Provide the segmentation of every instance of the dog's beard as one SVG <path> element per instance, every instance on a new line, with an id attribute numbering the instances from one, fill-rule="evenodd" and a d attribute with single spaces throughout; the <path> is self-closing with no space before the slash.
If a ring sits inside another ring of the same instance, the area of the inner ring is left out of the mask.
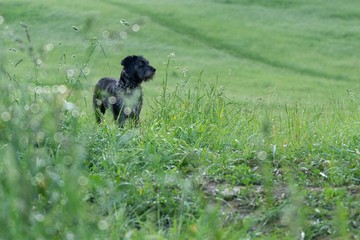
<path id="1" fill-rule="evenodd" d="M 151 69 L 147 70 L 145 74 L 144 81 L 146 81 L 150 80 L 154 77 L 155 73 L 155 71 Z"/>

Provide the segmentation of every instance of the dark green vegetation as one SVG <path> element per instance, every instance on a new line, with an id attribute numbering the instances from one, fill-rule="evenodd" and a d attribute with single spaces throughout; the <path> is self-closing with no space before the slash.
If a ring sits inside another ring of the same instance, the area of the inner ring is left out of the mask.
<path id="1" fill-rule="evenodd" d="M 360 234 L 360 156 L 359 75 L 360 1 L 271 1 L 259 0 L 114 1 L 6 1 L 0 2 L 0 87 L 1 91 L 0 118 L 0 239 L 266 239 L 358 239 Z M 96 126 L 91 105 L 92 89 L 96 81 L 103 76 L 119 76 L 121 58 L 129 54 L 142 54 L 158 69 L 156 79 L 144 85 L 146 104 L 140 129 L 126 128 L 120 131 L 108 118 L 102 126 Z"/>

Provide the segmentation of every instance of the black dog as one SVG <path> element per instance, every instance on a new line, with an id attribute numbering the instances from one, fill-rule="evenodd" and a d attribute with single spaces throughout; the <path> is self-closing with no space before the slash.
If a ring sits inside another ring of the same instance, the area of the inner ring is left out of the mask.
<path id="1" fill-rule="evenodd" d="M 121 63 L 123 69 L 119 80 L 108 78 L 103 78 L 99 80 L 95 87 L 93 98 L 93 104 L 95 112 L 96 120 L 99 124 L 103 113 L 104 115 L 107 108 L 111 108 L 113 116 L 119 127 L 124 127 L 125 123 L 127 119 L 132 119 L 135 125 L 137 125 L 139 121 L 139 117 L 142 107 L 142 98 L 143 94 L 141 86 L 142 82 L 152 79 L 156 70 L 154 67 L 150 66 L 148 60 L 147 60 L 141 56 L 127 56 Z"/>

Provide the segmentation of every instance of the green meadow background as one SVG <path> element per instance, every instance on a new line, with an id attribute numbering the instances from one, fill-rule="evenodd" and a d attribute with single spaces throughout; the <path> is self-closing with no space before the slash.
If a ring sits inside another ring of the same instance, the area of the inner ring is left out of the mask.
<path id="1" fill-rule="evenodd" d="M 360 2 L 355 0 L 151 0 L 57 1 L 53 0 L 21 1 L 1 0 L 0 5 L 0 157 L 0 239 L 360 239 L 360 127 L 359 104 L 360 44 Z M 99 78 L 106 76 L 119 78 L 121 69 L 120 61 L 128 55 L 144 55 L 157 70 L 154 80 L 144 84 L 144 106 L 141 126 L 135 130 L 130 124 L 124 129 L 118 129 L 108 116 L 104 124 L 96 126 L 92 106 L 92 89 Z"/>

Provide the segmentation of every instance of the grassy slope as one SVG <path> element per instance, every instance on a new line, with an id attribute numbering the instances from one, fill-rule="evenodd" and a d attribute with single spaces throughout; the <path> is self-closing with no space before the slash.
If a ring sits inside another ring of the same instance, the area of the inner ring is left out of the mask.
<path id="1" fill-rule="evenodd" d="M 17 238 L 26 234 L 34 238 L 69 238 L 73 235 L 85 239 L 103 237 L 117 238 L 119 234 L 140 238 L 151 235 L 173 239 L 198 238 L 236 239 L 241 238 L 287 237 L 291 239 L 303 234 L 308 238 L 327 236 L 344 238 L 359 233 L 359 171 L 358 88 L 357 84 L 359 23 L 355 2 L 329 1 L 325 4 L 319 1 L 255 1 L 143 1 L 121 2 L 106 0 L 101 3 L 84 1 L 40 1 L 28 3 L 8 1 L 0 3 L 5 22 L 1 26 L 1 67 L 10 75 L 0 75 L 4 95 L 0 109 L 1 153 L 7 160 L 0 165 L 2 191 L 1 224 L 11 230 L 0 233 L 6 238 Z M 111 125 L 96 128 L 90 106 L 85 107 L 80 93 L 89 103 L 93 84 L 103 75 L 118 76 L 121 57 L 132 53 L 143 53 L 158 69 L 157 78 L 145 87 L 148 102 L 147 117 L 139 132 L 130 130 L 120 132 Z M 35 96 L 27 90 L 29 84 L 65 84 L 76 91 L 67 99 L 84 108 L 79 112 L 62 112 L 58 99 L 46 94 Z M 226 87 L 226 93 L 242 105 L 229 104 L 219 87 L 203 85 L 198 79 L 203 69 L 202 82 L 215 82 Z M 77 74 L 88 60 L 89 76 L 66 79 L 66 70 L 73 69 Z M 141 30 L 135 33 L 120 23 L 121 19 L 140 24 Z M 37 74 L 31 59 L 38 53 L 43 62 Z M 27 41 L 19 20 L 29 25 L 31 44 Z M 122 41 L 117 37 L 120 31 L 128 31 L 128 38 Z M 93 37 L 100 41 L 92 53 L 91 41 Z M 33 45 L 36 54 L 27 54 L 28 45 Z M 50 51 L 42 50 L 49 42 L 55 47 Z M 176 58 L 167 63 L 170 52 L 175 52 Z M 168 71 L 167 89 L 162 84 Z M 14 39 L 21 39 L 23 44 L 16 44 Z M 81 168 L 84 162 L 91 170 Z M 111 38 L 104 38 L 104 30 Z M 83 204 L 85 198 L 92 204 Z M 7 121 L 8 113 L 13 121 Z"/>
<path id="2" fill-rule="evenodd" d="M 256 4 L 245 1 L 198 1 L 194 3 L 190 1 L 181 2 L 167 1 L 146 2 L 136 1 L 132 3 L 105 1 L 101 4 L 95 3 L 88 4 L 74 3 L 65 1 L 55 9 L 51 10 L 51 3 L 44 3 L 46 7 L 37 14 L 38 9 L 32 10 L 32 14 L 24 14 L 25 21 L 33 22 L 46 21 L 48 25 L 37 28 L 32 26 L 34 32 L 41 32 L 41 29 L 49 29 L 52 36 L 49 40 L 55 43 L 64 42 L 69 37 L 73 39 L 71 45 L 79 47 L 84 39 L 95 36 L 101 38 L 102 31 L 109 31 L 116 35 L 121 29 L 120 19 L 144 22 L 142 30 L 122 43 L 116 42 L 115 46 L 108 46 L 103 42 L 108 59 L 99 54 L 99 59 L 94 64 L 94 78 L 105 74 L 118 75 L 117 67 L 120 58 L 129 53 L 140 53 L 149 57 L 159 69 L 170 52 L 175 52 L 179 69 L 177 74 L 181 75 L 182 70 L 187 69 L 192 81 L 196 81 L 200 71 L 204 69 L 204 78 L 209 82 L 217 79 L 229 89 L 231 95 L 238 99 L 249 97 L 264 97 L 270 92 L 279 96 L 280 100 L 310 102 L 314 99 L 324 102 L 333 97 L 338 98 L 346 95 L 346 90 L 357 88 L 358 65 L 357 61 L 358 35 L 358 19 L 353 11 L 355 3 L 322 3 L 303 1 L 296 1 L 289 3 L 268 4 L 261 2 Z M 71 28 L 75 24 L 82 30 L 74 33 Z M 76 54 L 75 49 L 70 49 L 69 55 Z M 99 64 L 103 65 L 102 71 L 95 67 Z M 46 44 L 43 38 L 36 44 Z M 53 56 L 58 57 L 59 52 L 54 52 Z M 109 62 L 111 71 L 105 66 Z M 159 79 L 164 78 L 160 71 Z M 13 21 L 10 16 L 8 22 Z M 221 65 L 217 62 L 221 58 Z"/>
<path id="3" fill-rule="evenodd" d="M 138 5 L 128 7 L 135 11 L 140 10 L 144 15 L 149 14 L 154 21 L 189 37 L 195 42 L 201 42 L 209 50 L 216 50 L 220 52 L 219 58 L 226 56 L 232 57 L 231 61 L 218 66 L 217 59 L 210 56 L 206 58 L 205 65 L 210 64 L 209 68 L 224 74 L 224 66 L 234 74 L 230 77 L 222 75 L 221 78 L 225 78 L 223 82 L 230 82 L 234 85 L 236 90 L 244 88 L 246 93 L 251 89 L 257 89 L 256 95 L 264 95 L 267 90 L 273 91 L 282 98 L 290 96 L 298 101 L 320 97 L 324 99 L 331 96 L 335 93 L 324 91 L 322 85 L 331 85 L 340 90 L 343 95 L 347 84 L 357 84 L 357 57 L 353 50 L 357 48 L 358 31 L 356 32 L 358 21 L 356 17 L 346 21 L 341 20 L 341 14 L 348 15 L 354 5 L 341 6 L 342 12 L 338 13 L 337 5 L 332 3 L 318 5 L 303 1 L 295 1 L 294 4 L 268 6 L 260 4 L 241 4 L 242 2 L 230 4 L 204 4 L 209 1 L 202 1 L 195 4 L 185 4 L 178 6 L 170 2 L 147 5 L 143 7 Z M 240 92 L 239 96 L 247 95 Z"/>

